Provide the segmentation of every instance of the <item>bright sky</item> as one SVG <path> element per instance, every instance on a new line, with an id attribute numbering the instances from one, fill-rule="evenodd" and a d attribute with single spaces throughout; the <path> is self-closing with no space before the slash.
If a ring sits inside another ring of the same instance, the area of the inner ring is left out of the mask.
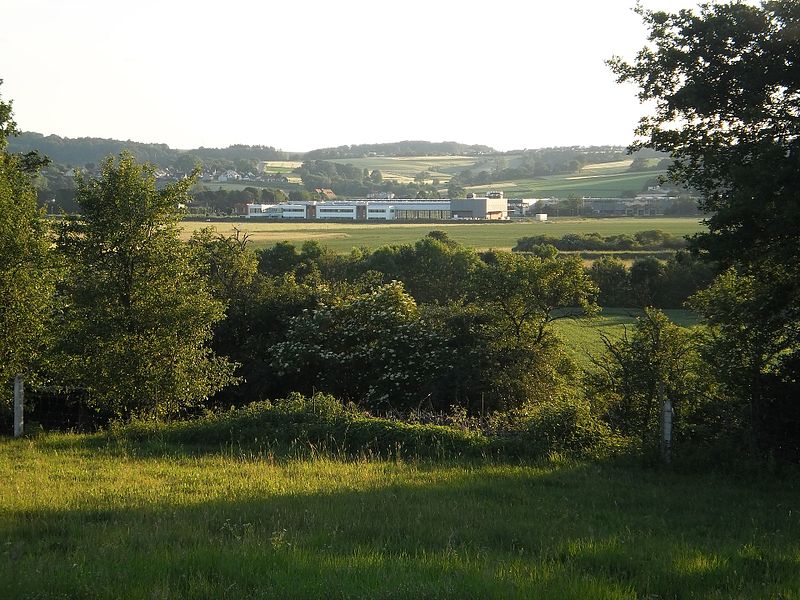
<path id="1" fill-rule="evenodd" d="M 130 4 L 105 0 L 3 0 L 0 33 L 0 96 L 14 101 L 15 118 L 21 129 L 70 137 L 90 136 L 164 143 L 177 148 L 228 146 L 236 143 L 269 145 L 293 152 L 349 144 L 420 140 L 485 144 L 501 150 L 569 145 L 628 144 L 642 111 L 632 86 L 618 86 L 603 61 L 615 54 L 630 58 L 645 44 L 645 30 L 632 8 L 636 0 L 495 0 L 475 3 L 458 0 L 295 0 L 274 1 L 142 0 Z M 673 10 L 697 5 L 695 0 L 643 0 L 647 8 Z"/>

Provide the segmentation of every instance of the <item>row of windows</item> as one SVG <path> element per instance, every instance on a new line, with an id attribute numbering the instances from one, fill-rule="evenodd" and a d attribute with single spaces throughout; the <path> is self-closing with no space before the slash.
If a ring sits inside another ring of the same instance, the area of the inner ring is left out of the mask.
<path id="1" fill-rule="evenodd" d="M 396 209 L 395 214 L 396 219 L 405 219 L 409 220 L 416 219 L 451 219 L 451 210 L 404 210 Z"/>

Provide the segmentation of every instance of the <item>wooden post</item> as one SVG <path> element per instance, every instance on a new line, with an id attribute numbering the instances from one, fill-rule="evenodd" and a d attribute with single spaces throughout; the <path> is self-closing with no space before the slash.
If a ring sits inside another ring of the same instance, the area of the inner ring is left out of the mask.
<path id="1" fill-rule="evenodd" d="M 24 382 L 21 375 L 17 374 L 14 379 L 14 438 L 23 435 L 24 429 L 24 414 L 23 410 L 24 404 Z"/>
<path id="2" fill-rule="evenodd" d="M 663 382 L 659 384 L 659 396 L 662 401 L 662 428 L 661 445 L 662 461 L 666 464 L 670 464 L 671 460 L 672 446 L 672 432 L 673 412 L 671 400 L 665 395 Z"/>

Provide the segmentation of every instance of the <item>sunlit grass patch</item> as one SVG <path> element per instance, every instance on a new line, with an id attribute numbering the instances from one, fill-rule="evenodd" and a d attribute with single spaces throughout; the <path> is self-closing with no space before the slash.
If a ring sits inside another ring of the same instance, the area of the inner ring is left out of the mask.
<path id="1" fill-rule="evenodd" d="M 793 482 L 774 480 L 751 482 L 607 466 L 573 460 L 510 464 L 489 461 L 345 460 L 321 456 L 308 460 L 224 448 L 197 454 L 182 453 L 179 448 L 159 455 L 132 442 L 124 445 L 96 437 L 46 434 L 31 440 L 0 442 L 0 598 L 280 597 L 613 598 L 797 598 L 800 587 L 800 524 Z"/>

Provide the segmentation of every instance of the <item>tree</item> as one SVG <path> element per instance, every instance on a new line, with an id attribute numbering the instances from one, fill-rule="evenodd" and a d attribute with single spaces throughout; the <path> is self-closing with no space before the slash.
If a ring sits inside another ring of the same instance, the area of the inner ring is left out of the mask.
<path id="1" fill-rule="evenodd" d="M 294 378 L 303 391 L 322 389 L 344 400 L 351 400 L 371 409 L 408 411 L 424 400 L 440 365 L 447 356 L 446 347 L 436 332 L 421 320 L 417 304 L 399 282 L 395 281 L 371 290 L 332 299 L 312 311 L 306 311 L 290 320 L 286 341 L 273 345 L 270 351 L 278 376 Z"/>
<path id="2" fill-rule="evenodd" d="M 705 317 L 708 326 L 706 342 L 702 350 L 711 372 L 715 373 L 727 395 L 734 401 L 739 417 L 735 422 L 742 424 L 754 454 L 764 453 L 795 462 L 800 459 L 800 403 L 798 397 L 800 385 L 790 376 L 799 372 L 797 345 L 800 314 L 786 311 L 783 288 L 796 286 L 782 266 L 773 265 L 763 276 L 744 275 L 732 268 L 718 277 L 710 287 L 691 298 L 691 306 Z"/>
<path id="3" fill-rule="evenodd" d="M 637 83 L 641 101 L 655 101 L 655 113 L 641 119 L 636 132 L 641 138 L 632 148 L 651 148 L 670 153 L 675 160 L 669 171 L 674 180 L 695 189 L 702 195 L 700 207 L 708 213 L 709 232 L 695 237 L 696 246 L 724 264 L 751 264 L 769 257 L 782 261 L 800 255 L 800 201 L 800 68 L 800 39 L 796 34 L 800 21 L 800 3 L 780 0 L 753 6 L 742 2 L 702 5 L 699 14 L 687 9 L 675 14 L 637 9 L 650 31 L 649 45 L 640 51 L 632 65 L 616 57 L 609 62 L 619 81 Z"/>
<path id="4" fill-rule="evenodd" d="M 751 408 L 753 444 L 765 453 L 783 452 L 788 445 L 800 448 L 800 427 L 796 421 L 785 429 L 793 433 L 782 436 L 766 435 L 765 418 L 780 422 L 782 412 L 796 415 L 797 409 L 784 410 L 789 397 L 795 408 L 800 394 L 800 235 L 800 81 L 800 4 L 793 0 L 775 0 L 753 5 L 737 1 L 702 5 L 698 12 L 683 10 L 675 14 L 638 9 L 649 31 L 649 43 L 630 64 L 616 57 L 609 62 L 619 81 L 638 84 L 640 100 L 655 102 L 655 113 L 641 119 L 636 133 L 641 137 L 633 148 L 647 147 L 671 153 L 674 161 L 669 170 L 672 179 L 701 193 L 700 208 L 707 213 L 708 232 L 693 237 L 693 250 L 733 269 L 697 302 L 715 329 L 717 347 L 726 347 L 727 365 L 712 371 Z M 756 309 L 752 301 L 755 297 L 768 301 L 769 313 Z M 750 356 L 777 356 L 776 360 L 751 360 Z M 768 343 L 755 331 L 769 336 Z"/>
<path id="5" fill-rule="evenodd" d="M 596 410 L 614 430 L 637 439 L 645 449 L 652 451 L 658 447 L 661 410 L 659 388 L 663 386 L 665 394 L 671 399 L 676 416 L 675 424 L 676 436 L 690 437 L 697 424 L 701 408 L 713 395 L 713 385 L 705 375 L 696 334 L 673 323 L 659 310 L 647 308 L 643 316 L 638 318 L 631 334 L 626 329 L 621 338 L 615 341 L 603 335 L 606 352 L 602 357 L 592 357 L 597 368 L 589 371 L 588 380 L 589 394 Z"/>
<path id="6" fill-rule="evenodd" d="M 489 319 L 487 325 L 493 353 L 497 361 L 498 371 L 494 384 L 505 408 L 531 403 L 539 403 L 555 399 L 574 375 L 574 366 L 564 354 L 561 343 L 549 325 L 556 319 L 595 314 L 597 307 L 593 301 L 597 290 L 587 275 L 579 259 L 574 257 L 565 259 L 556 258 L 546 259 L 503 252 L 486 254 L 486 266 L 478 270 L 473 278 L 473 300 L 480 304 Z"/>
<path id="7" fill-rule="evenodd" d="M 602 256 L 592 264 L 588 271 L 589 276 L 598 288 L 598 303 L 604 307 L 625 307 L 633 304 L 630 286 L 630 275 L 626 266 L 619 258 L 611 256 Z"/>
<path id="8" fill-rule="evenodd" d="M 233 364 L 213 354 L 207 346 L 214 324 L 223 318 L 224 304 L 213 299 L 194 261 L 190 246 L 178 238 L 179 205 L 185 202 L 193 179 L 187 179 L 157 191 L 153 166 L 137 164 L 131 155 L 123 152 L 117 161 L 110 157 L 103 162 L 99 179 L 77 178 L 77 199 L 81 207 L 81 217 L 65 222 L 58 245 L 71 270 L 66 289 L 70 304 L 61 327 L 64 374 L 69 385 L 85 391 L 91 404 L 123 417 L 144 416 L 155 418 L 170 417 L 198 403 L 232 381 Z"/>
<path id="9" fill-rule="evenodd" d="M 51 243 L 43 213 L 37 207 L 37 200 L 32 181 L 45 162 L 37 154 L 15 155 L 6 152 L 7 137 L 18 133 L 12 117 L 12 104 L 0 101 L 0 384 L 4 385 L 9 378 L 19 374 L 26 375 L 37 358 L 47 331 L 54 285 L 53 257 L 50 249 Z"/>
<path id="10" fill-rule="evenodd" d="M 187 173 L 192 171 L 199 166 L 203 166 L 203 162 L 201 158 L 195 154 L 191 153 L 184 153 L 177 157 L 174 163 L 175 168 L 179 170 Z"/>

